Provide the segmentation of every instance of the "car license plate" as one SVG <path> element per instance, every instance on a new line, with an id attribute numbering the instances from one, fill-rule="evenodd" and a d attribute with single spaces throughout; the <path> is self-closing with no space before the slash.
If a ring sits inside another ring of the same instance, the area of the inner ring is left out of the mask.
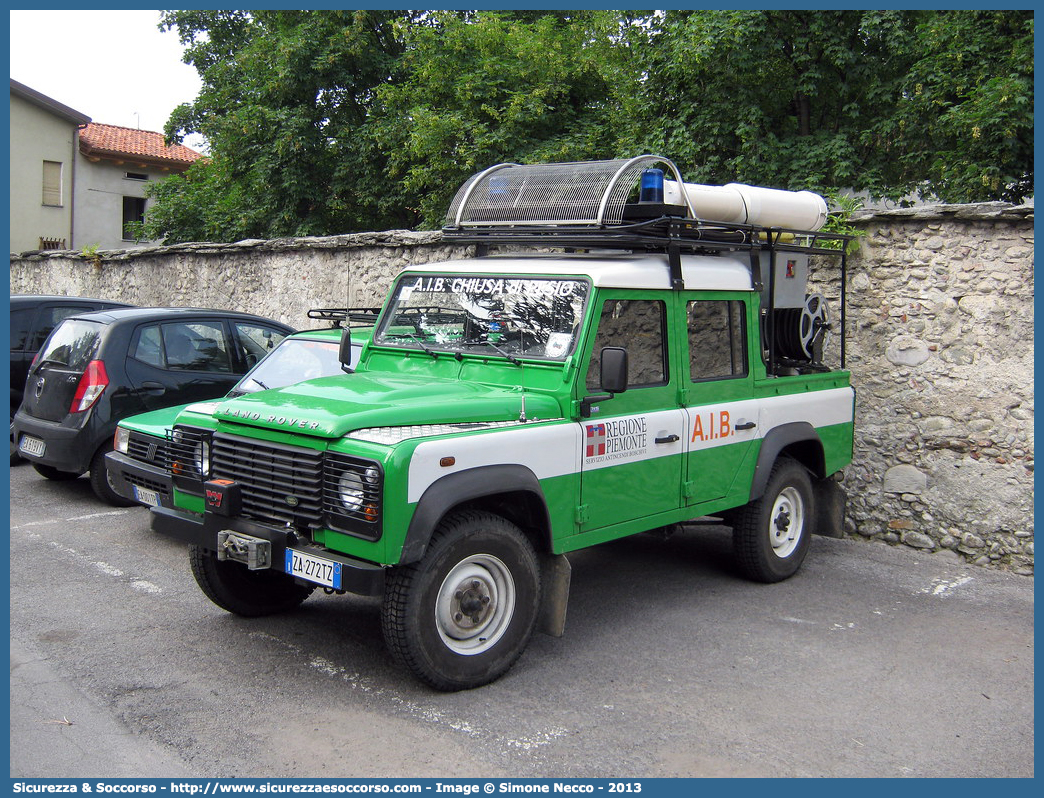
<path id="1" fill-rule="evenodd" d="M 307 554 L 298 550 L 286 548 L 285 572 L 290 575 L 335 589 L 341 589 L 342 567 L 340 563 Z"/>
<path id="2" fill-rule="evenodd" d="M 19 447 L 19 452 L 34 456 L 44 456 L 46 445 L 44 441 L 28 435 L 23 435 L 20 440 Z"/>
<path id="3" fill-rule="evenodd" d="M 137 501 L 143 504 L 154 507 L 159 506 L 160 502 L 158 491 L 147 489 L 134 485 L 132 490 Z"/>

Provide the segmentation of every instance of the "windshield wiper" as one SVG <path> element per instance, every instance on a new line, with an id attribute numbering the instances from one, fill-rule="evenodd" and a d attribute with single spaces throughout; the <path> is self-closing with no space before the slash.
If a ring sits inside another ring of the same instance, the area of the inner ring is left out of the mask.
<path id="1" fill-rule="evenodd" d="M 492 348 L 513 364 L 521 367 L 523 364 L 520 360 L 497 345 L 490 341 L 486 340 L 477 340 L 473 341 L 466 341 L 465 345 L 484 345 Z"/>
<path id="2" fill-rule="evenodd" d="M 269 386 L 260 380 L 253 376 L 251 376 L 250 379 L 257 384 L 264 390 L 270 390 Z"/>
<path id="3" fill-rule="evenodd" d="M 52 358 L 44 358 L 37 361 L 36 366 L 39 367 L 46 365 L 58 366 L 68 368 L 69 364 L 60 360 Z"/>
<path id="4" fill-rule="evenodd" d="M 386 340 L 406 339 L 416 343 L 420 349 L 437 360 L 438 356 L 437 352 L 430 348 L 414 335 L 407 333 L 402 333 L 386 336 L 385 337 Z"/>

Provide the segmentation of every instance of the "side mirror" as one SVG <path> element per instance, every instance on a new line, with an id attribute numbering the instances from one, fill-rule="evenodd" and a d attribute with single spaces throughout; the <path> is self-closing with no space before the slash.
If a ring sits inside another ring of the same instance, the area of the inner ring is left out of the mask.
<path id="1" fill-rule="evenodd" d="M 352 357 L 352 345 L 350 329 L 344 328 L 342 333 L 339 350 L 339 360 L 343 371 L 350 373 L 353 371 Z"/>
<path id="2" fill-rule="evenodd" d="M 628 386 L 628 353 L 626 349 L 619 347 L 604 347 L 601 351 L 601 362 L 600 385 L 602 390 L 612 394 L 625 392 Z"/>
<path id="3" fill-rule="evenodd" d="M 580 412 L 581 418 L 589 418 L 594 405 L 600 402 L 610 400 L 617 394 L 626 391 L 628 384 L 628 354 L 626 349 L 619 347 L 604 347 L 600 354 L 601 365 L 600 378 L 600 389 L 605 393 L 585 396 L 581 401 Z"/>

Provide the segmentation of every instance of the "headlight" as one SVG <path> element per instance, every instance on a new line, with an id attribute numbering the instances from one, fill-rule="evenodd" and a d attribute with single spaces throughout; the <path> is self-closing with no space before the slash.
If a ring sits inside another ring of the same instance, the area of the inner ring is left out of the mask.
<path id="1" fill-rule="evenodd" d="M 113 446 L 115 451 L 126 454 L 129 452 L 129 441 L 130 433 L 128 429 L 118 426 L 114 436 Z"/>
<path id="2" fill-rule="evenodd" d="M 187 477 L 199 477 L 205 480 L 210 476 L 210 442 L 208 437 L 195 430 L 188 430 L 180 428 L 175 428 L 172 437 L 172 455 L 171 460 L 173 474 Z"/>
<path id="3" fill-rule="evenodd" d="M 363 478 L 359 473 L 352 471 L 343 471 L 338 481 L 338 493 L 341 503 L 347 510 L 355 512 L 361 508 L 365 499 L 364 492 Z"/>

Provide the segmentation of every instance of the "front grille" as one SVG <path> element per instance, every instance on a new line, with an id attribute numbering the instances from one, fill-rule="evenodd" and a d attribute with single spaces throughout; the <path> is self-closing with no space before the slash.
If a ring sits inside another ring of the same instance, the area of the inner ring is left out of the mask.
<path id="1" fill-rule="evenodd" d="M 132 474 L 125 474 L 124 476 L 127 482 L 138 487 L 154 491 L 161 496 L 169 499 L 169 484 L 143 476 Z"/>
<path id="2" fill-rule="evenodd" d="M 159 468 L 169 470 L 168 457 L 168 443 L 166 439 L 131 431 L 129 436 L 127 455 L 131 458 L 154 465 Z"/>
<path id="3" fill-rule="evenodd" d="M 317 528 L 322 525 L 322 494 L 323 452 L 278 444 L 219 433 L 213 436 L 211 456 L 211 473 L 213 478 L 232 479 L 242 487 L 242 515 L 257 521 L 299 527 Z"/>

